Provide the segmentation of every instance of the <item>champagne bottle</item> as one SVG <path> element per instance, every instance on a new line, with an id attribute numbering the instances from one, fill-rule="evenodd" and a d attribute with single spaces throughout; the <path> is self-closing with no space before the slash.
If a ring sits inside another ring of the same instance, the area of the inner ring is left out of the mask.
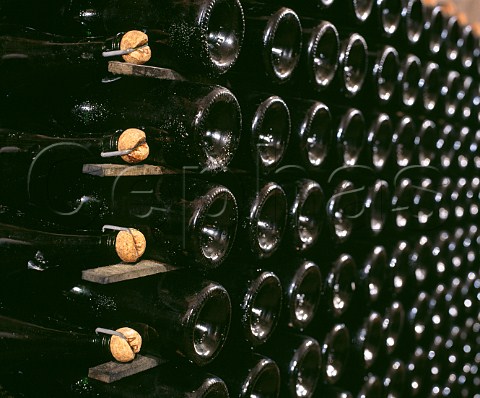
<path id="1" fill-rule="evenodd" d="M 73 1 L 59 0 L 47 5 L 40 6 L 29 0 L 23 0 L 16 3 L 10 1 L 3 6 L 2 13 L 5 21 L 26 24 L 47 32 L 78 36 L 94 36 L 111 35 L 134 28 L 139 29 L 152 29 L 161 32 L 162 46 L 167 57 L 175 56 L 178 65 L 187 64 L 191 71 L 201 70 L 213 74 L 225 73 L 234 63 L 241 48 L 244 30 L 244 18 L 240 2 L 235 0 L 218 1 L 214 0 L 202 2 L 197 4 L 166 2 L 161 5 L 151 0 L 142 0 L 133 3 L 125 0 L 108 0 L 101 3 L 93 1 Z"/>
<path id="2" fill-rule="evenodd" d="M 446 54 L 447 62 L 456 65 L 459 59 L 460 55 L 460 49 L 464 46 L 463 39 L 463 33 L 462 28 L 458 19 L 456 15 L 452 15 L 447 17 L 446 26 L 446 35 L 445 40 Z"/>
<path id="3" fill-rule="evenodd" d="M 419 99 L 420 99 L 420 88 L 422 73 L 421 61 L 418 57 L 412 54 L 408 54 L 402 62 L 400 68 L 398 78 L 401 92 L 400 95 L 402 107 L 408 110 L 411 109 L 415 109 Z"/>
<path id="4" fill-rule="evenodd" d="M 379 28 L 381 36 L 387 39 L 390 39 L 396 35 L 399 29 L 401 23 L 402 13 L 403 8 L 401 0 L 376 0 L 376 4 L 374 6 L 374 12 L 376 15 L 376 19 L 372 20 Z"/>
<path id="5" fill-rule="evenodd" d="M 367 308 L 372 308 L 377 310 L 381 310 L 386 300 L 386 287 L 387 261 L 387 252 L 383 246 L 375 246 L 367 255 L 363 268 L 360 272 L 359 288 L 365 295 L 364 299 L 367 304 Z"/>
<path id="6" fill-rule="evenodd" d="M 447 170 L 453 162 L 454 158 L 454 148 L 456 131 L 453 125 L 449 123 L 445 123 L 439 126 L 439 137 L 437 142 L 437 146 L 439 153 L 439 161 L 440 165 L 443 170 Z"/>
<path id="7" fill-rule="evenodd" d="M 359 392 L 357 396 L 359 398 L 363 398 L 378 397 L 382 396 L 383 391 L 381 379 L 377 376 L 372 374 L 368 374 L 365 378 L 364 384 L 361 387 Z"/>
<path id="8" fill-rule="evenodd" d="M 444 113 L 447 118 L 455 118 L 459 115 L 460 107 L 460 103 L 463 98 L 465 94 L 463 91 L 463 84 L 461 76 L 457 71 L 451 71 L 447 73 L 445 84 L 442 90 L 445 94 L 443 102 L 444 102 Z"/>
<path id="9" fill-rule="evenodd" d="M 85 268 L 90 268 L 113 264 L 121 261 L 131 263 L 138 261 L 145 254 L 146 240 L 142 233 L 138 230 L 126 228 L 120 231 L 109 231 L 87 234 L 75 234 L 53 233 L 34 230 L 6 224 L 0 224 L 0 259 L 5 268 L 4 276 L 10 271 L 15 273 L 30 270 L 42 271 L 52 268 L 58 268 L 69 271 Z"/>
<path id="10" fill-rule="evenodd" d="M 419 128 L 415 142 L 418 147 L 419 165 L 427 167 L 436 164 L 437 148 L 437 143 L 439 140 L 439 135 L 437 125 L 432 121 L 427 119 L 422 122 Z"/>
<path id="11" fill-rule="evenodd" d="M 286 7 L 276 8 L 269 5 L 262 5 L 255 1 L 244 1 L 242 4 L 244 8 L 246 25 L 245 38 L 241 55 L 234 71 L 255 80 L 269 83 L 275 85 L 284 83 L 291 78 L 300 60 L 302 41 L 302 29 L 299 17 L 292 9 Z M 240 84 L 245 84 L 245 79 L 242 79 Z"/>
<path id="12" fill-rule="evenodd" d="M 323 191 L 318 183 L 312 180 L 306 179 L 302 179 L 289 184 L 284 184 L 284 188 L 287 194 L 289 205 L 288 224 L 287 233 L 290 237 L 291 246 L 298 252 L 304 252 L 314 247 L 320 235 L 323 225 L 325 217 L 323 211 L 325 204 L 325 200 Z"/>
<path id="13" fill-rule="evenodd" d="M 428 386 L 429 382 L 425 375 L 428 371 L 429 362 L 427 354 L 422 347 L 417 347 L 413 349 L 413 353 L 410 358 L 407 366 L 410 385 L 407 391 L 410 390 L 411 397 L 421 397 L 425 392 L 426 386 Z"/>
<path id="14" fill-rule="evenodd" d="M 438 108 L 440 95 L 442 87 L 442 81 L 441 77 L 440 68 L 438 64 L 431 62 L 427 62 L 424 66 L 423 75 L 420 86 L 422 93 L 422 98 L 423 108 L 425 112 L 430 113 L 435 112 Z"/>
<path id="15" fill-rule="evenodd" d="M 385 340 L 386 353 L 390 356 L 399 351 L 399 347 L 401 347 L 404 339 L 405 312 L 404 307 L 400 301 L 394 301 L 391 305 L 386 308 L 383 318 L 383 333 Z"/>
<path id="16" fill-rule="evenodd" d="M 283 298 L 283 310 L 282 308 L 284 322 L 291 328 L 296 330 L 303 331 L 309 326 L 316 316 L 317 312 L 323 310 L 320 301 L 323 294 L 323 278 L 319 266 L 313 262 L 308 260 L 294 258 L 288 262 L 287 267 L 281 267 L 275 270 L 282 284 Z"/>
<path id="17" fill-rule="evenodd" d="M 238 357 L 237 363 L 233 364 L 230 358 L 226 359 L 221 363 L 217 363 L 212 366 L 213 370 L 224 380 L 228 388 L 230 396 L 241 398 L 259 397 L 278 398 L 280 393 L 280 371 L 276 363 L 271 359 L 259 354 L 256 353 L 252 354 L 244 354 Z"/>
<path id="18" fill-rule="evenodd" d="M 344 166 L 353 166 L 364 163 L 364 151 L 367 140 L 367 134 L 364 115 L 359 109 L 353 108 L 348 108 L 340 115 L 336 135 L 336 152 L 337 157 L 335 166 L 339 167 Z"/>
<path id="19" fill-rule="evenodd" d="M 412 304 L 415 282 L 415 277 L 412 269 L 410 265 L 411 246 L 406 240 L 398 240 L 394 245 L 390 259 L 389 268 L 389 279 L 391 282 L 391 286 L 390 286 L 392 298 L 400 301 L 404 304 L 406 309 Z"/>
<path id="20" fill-rule="evenodd" d="M 460 49 L 461 53 L 460 55 L 461 59 L 461 65 L 463 69 L 467 73 L 471 71 L 474 63 L 475 51 L 477 44 L 477 40 L 474 33 L 471 25 L 467 25 L 462 27 L 463 35 L 463 45 Z"/>
<path id="21" fill-rule="evenodd" d="M 202 366 L 212 361 L 222 349 L 229 329 L 231 309 L 230 299 L 226 290 L 218 284 L 201 278 L 191 272 L 171 271 L 158 275 L 104 285 L 83 281 L 79 283 L 64 282 L 60 287 L 45 279 L 42 284 L 43 290 L 36 286 L 38 282 L 25 286 L 32 292 L 22 291 L 10 294 L 9 300 L 15 303 L 16 308 L 33 308 L 37 314 L 51 313 L 52 309 L 45 309 L 47 303 L 54 308 L 60 318 L 66 318 L 67 322 L 95 326 L 99 323 L 111 325 L 124 324 L 135 328 L 142 337 L 143 345 L 142 352 L 166 359 L 182 356 L 196 365 Z M 45 295 L 45 287 L 50 285 L 49 293 Z M 32 300 L 36 301 L 36 305 L 32 306 Z"/>
<path id="22" fill-rule="evenodd" d="M 384 232 L 387 224 L 390 211 L 390 196 L 388 184 L 385 180 L 377 180 L 368 188 L 364 205 L 364 218 L 367 229 L 367 233 L 371 236 L 378 238 L 382 237 L 382 232 Z"/>
<path id="23" fill-rule="evenodd" d="M 444 49 L 445 31 L 445 19 L 442 10 L 441 6 L 436 6 L 434 7 L 425 7 L 427 16 L 425 20 L 425 34 L 427 38 L 428 44 L 428 49 L 431 57 L 437 60 Z"/>
<path id="24" fill-rule="evenodd" d="M 307 91 L 314 93 L 324 91 L 329 88 L 335 76 L 338 65 L 339 49 L 340 45 L 338 32 L 335 25 L 327 21 L 319 21 L 316 19 L 309 19 L 303 18 L 303 38 L 302 55 L 299 66 L 307 75 L 304 86 Z"/>
<path id="25" fill-rule="evenodd" d="M 287 164 L 297 164 L 309 170 L 318 171 L 326 169 L 331 156 L 330 154 L 332 146 L 332 117 L 328 106 L 321 102 L 296 99 L 289 99 L 287 102 L 291 113 L 292 129 L 291 138 L 288 151 L 290 152 L 285 159 Z"/>
<path id="26" fill-rule="evenodd" d="M 379 313 L 375 312 L 371 312 L 364 320 L 362 325 L 357 332 L 353 339 L 352 350 L 352 356 L 358 357 L 352 361 L 358 369 L 352 369 L 352 377 L 361 379 L 361 377 L 365 371 L 367 371 L 373 367 L 379 358 L 385 344 L 385 339 L 382 326 L 382 319 Z"/>
<path id="27" fill-rule="evenodd" d="M 367 0 L 363 1 L 357 0 L 348 0 L 347 2 L 343 2 L 336 0 L 326 12 L 335 23 L 342 23 L 348 25 L 360 25 L 365 24 L 368 19 L 370 18 L 375 0 Z"/>
<path id="28" fill-rule="evenodd" d="M 277 183 L 260 181 L 255 183 L 249 178 L 244 180 L 245 185 L 239 189 L 237 197 L 242 198 L 239 216 L 241 220 L 239 230 L 237 236 L 237 242 L 236 253 L 247 258 L 263 259 L 270 258 L 279 248 L 282 242 L 286 226 L 288 207 L 285 191 Z"/>
<path id="29" fill-rule="evenodd" d="M 291 334 L 283 334 L 269 343 L 262 351 L 276 362 L 280 370 L 281 379 L 281 392 L 282 396 L 294 398 L 305 397 L 313 397 L 315 393 L 318 381 L 321 375 L 321 363 L 322 357 L 320 344 L 314 339 L 306 336 Z"/>
<path id="30" fill-rule="evenodd" d="M 404 29 L 409 45 L 414 46 L 418 45 L 422 38 L 424 30 L 424 15 L 423 4 L 421 0 L 403 0 L 404 6 L 402 14 L 403 19 L 404 23 Z"/>
<path id="31" fill-rule="evenodd" d="M 383 379 L 384 393 L 389 397 L 399 397 L 403 396 L 406 389 L 405 387 L 407 379 L 406 374 L 406 368 L 404 362 L 400 360 L 393 360 L 390 364 L 388 368 L 387 373 Z"/>
<path id="32" fill-rule="evenodd" d="M 429 308 L 430 296 L 426 291 L 421 291 L 417 296 L 407 315 L 407 319 L 409 326 L 409 335 L 410 333 L 409 342 L 411 344 L 423 344 L 428 341 L 428 336 L 431 332 L 431 319 L 429 316 Z"/>
<path id="33" fill-rule="evenodd" d="M 343 378 L 350 353 L 350 333 L 347 327 L 343 324 L 338 324 L 333 326 L 326 336 L 322 346 L 323 374 L 324 383 L 331 385 L 337 384 Z"/>
<path id="34" fill-rule="evenodd" d="M 341 254 L 334 263 L 331 270 L 326 278 L 325 289 L 325 296 L 328 307 L 329 315 L 332 319 L 336 320 L 345 318 L 347 314 L 351 312 L 354 297 L 357 290 L 358 281 L 356 264 L 353 258 L 347 254 Z"/>
<path id="35" fill-rule="evenodd" d="M 353 98 L 359 94 L 363 87 L 367 75 L 368 63 L 367 53 L 368 49 L 365 39 L 359 34 L 353 33 L 342 41 L 341 42 L 339 60 L 339 65 L 337 71 L 337 85 L 345 98 Z"/>
<path id="36" fill-rule="evenodd" d="M 393 145 L 393 140 L 394 130 L 393 123 L 389 115 L 385 113 L 380 113 L 374 117 L 374 118 L 370 125 L 368 132 L 367 139 L 369 150 L 369 165 L 372 164 L 376 171 L 380 173 L 391 164 L 391 156 Z"/>
<path id="37" fill-rule="evenodd" d="M 395 148 L 397 171 L 417 163 L 416 162 L 418 156 L 415 148 L 416 130 L 417 129 L 415 123 L 411 117 L 405 115 L 400 118 L 397 123 L 393 139 L 393 141 Z"/>
<path id="38" fill-rule="evenodd" d="M 254 169 L 255 172 L 261 174 L 268 174 L 278 169 L 283 158 L 286 153 L 291 131 L 291 121 L 290 112 L 287 105 L 282 98 L 275 95 L 271 95 L 259 93 L 251 93 L 239 96 L 242 107 L 245 123 L 239 148 L 231 166 L 244 170 L 249 170 Z M 250 162 L 245 162 L 246 158 Z"/>
<path id="39" fill-rule="evenodd" d="M 219 280 L 226 288 L 232 300 L 232 325 L 230 333 L 230 343 L 247 347 L 257 347 L 267 342 L 275 331 L 282 309 L 282 285 L 279 279 L 273 272 L 256 270 L 246 268 L 245 264 L 230 264 L 230 267 L 226 267 L 212 276 L 215 280 Z M 232 266 L 237 267 L 235 280 L 231 279 Z"/>
<path id="40" fill-rule="evenodd" d="M 142 339 L 136 331 L 130 328 L 121 328 L 116 331 L 111 331 L 100 328 L 96 332 L 57 330 L 40 326 L 0 315 L 0 349 L 2 353 L 2 360 L 0 366 L 4 371 L 18 369 L 25 367 L 49 364 L 51 365 L 66 364 L 70 361 L 82 361 L 92 364 L 113 359 L 122 362 L 130 362 L 141 349 Z"/>
<path id="41" fill-rule="evenodd" d="M 189 82 L 132 78 L 127 77 L 101 84 L 93 83 L 87 87 L 78 87 L 76 92 L 72 84 L 68 90 L 52 89 L 48 91 L 34 91 L 27 100 L 21 95 L 13 96 L 6 102 L 3 114 L 6 126 L 51 135 L 81 135 L 96 134 L 103 135 L 107 131 L 124 130 L 133 126 L 148 130 L 153 128 L 165 154 L 179 166 L 193 166 L 204 164 L 207 170 L 223 169 L 230 161 L 238 144 L 241 126 L 241 118 L 238 102 L 230 92 L 222 87 L 194 84 Z M 186 159 L 193 159 L 201 160 L 193 164 Z"/>
<path id="42" fill-rule="evenodd" d="M 397 50 L 390 46 L 385 46 L 375 53 L 369 53 L 369 64 L 372 71 L 367 78 L 367 84 L 371 87 L 367 92 L 371 94 L 380 107 L 384 107 L 392 103 L 397 87 L 397 81 L 399 73 L 399 56 Z"/>

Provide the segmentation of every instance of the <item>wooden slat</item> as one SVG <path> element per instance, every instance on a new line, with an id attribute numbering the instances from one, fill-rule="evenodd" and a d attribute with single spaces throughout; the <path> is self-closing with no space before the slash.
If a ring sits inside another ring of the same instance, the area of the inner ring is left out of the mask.
<path id="1" fill-rule="evenodd" d="M 100 284 L 109 284 L 134 279 L 166 272 L 175 269 L 173 266 L 149 260 L 142 260 L 135 264 L 126 264 L 122 263 L 98 268 L 89 269 L 82 271 L 82 279 L 88 281 Z"/>
<path id="2" fill-rule="evenodd" d="M 149 356 L 137 355 L 135 359 L 130 363 L 108 362 L 89 369 L 88 377 L 106 383 L 111 383 L 144 371 L 148 370 L 157 366 L 164 361 L 154 357 Z"/>
<path id="3" fill-rule="evenodd" d="M 108 71 L 116 75 L 137 76 L 149 77 L 151 78 L 173 80 L 186 80 L 179 73 L 173 70 L 164 68 L 146 65 L 139 65 L 128 63 L 116 61 L 110 61 L 108 64 Z"/>
<path id="4" fill-rule="evenodd" d="M 83 164 L 83 173 L 101 177 L 135 176 L 144 175 L 154 175 L 177 174 L 181 171 L 167 168 L 163 166 L 149 165 L 146 164 L 138 165 L 104 164 Z"/>

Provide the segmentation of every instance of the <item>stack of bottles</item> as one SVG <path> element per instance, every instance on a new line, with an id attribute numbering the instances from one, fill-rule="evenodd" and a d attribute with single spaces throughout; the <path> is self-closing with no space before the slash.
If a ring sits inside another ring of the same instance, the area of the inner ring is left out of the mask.
<path id="1" fill-rule="evenodd" d="M 250 0 L 159 1 L 155 0 L 1 0 L 0 5 L 0 281 L 0 395 L 15 397 L 343 397 L 477 397 L 480 390 L 479 248 L 480 188 L 480 43 L 471 26 L 441 6 L 416 0 L 316 0 L 309 2 Z M 82 280 L 82 271 L 117 264 L 164 264 L 165 272 L 109 284 Z M 137 354 L 157 359 L 160 365 L 109 384 L 88 377 L 90 368 L 109 361 L 134 363 Z"/>

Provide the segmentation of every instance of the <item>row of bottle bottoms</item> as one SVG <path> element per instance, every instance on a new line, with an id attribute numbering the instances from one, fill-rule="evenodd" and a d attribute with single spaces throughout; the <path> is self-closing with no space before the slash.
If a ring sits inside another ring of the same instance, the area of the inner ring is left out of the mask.
<path id="1" fill-rule="evenodd" d="M 232 281 L 225 273 L 224 278 L 231 291 L 242 294 L 229 296 L 221 285 L 189 276 L 185 273 L 174 272 L 158 277 L 149 277 L 109 287 L 81 282 L 55 292 L 52 284 L 45 295 L 46 284 L 32 292 L 18 291 L 10 300 L 15 303 L 15 311 L 30 315 L 34 310 L 36 319 L 51 325 L 53 319 L 59 319 L 57 329 L 46 328 L 1 316 L 2 370 L 37 368 L 39 363 L 53 363 L 57 368 L 67 361 L 74 361 L 74 366 L 88 366 L 111 357 L 123 362 L 131 361 L 138 352 L 156 355 L 163 359 L 175 358 L 179 354 L 197 365 L 206 366 L 217 358 L 210 369 L 231 382 L 229 371 L 237 372 L 240 368 L 228 366 L 232 357 L 249 358 L 248 347 L 275 359 L 281 366 L 285 396 L 296 397 L 295 385 L 306 383 L 307 396 L 312 396 L 318 379 L 328 385 L 346 385 L 351 388 L 358 388 L 363 377 L 370 372 L 384 372 L 385 364 L 398 359 L 406 360 L 419 349 L 426 350 L 436 348 L 431 355 L 432 365 L 444 369 L 458 364 L 459 355 L 468 354 L 478 308 L 475 299 L 480 287 L 478 272 L 470 271 L 461 277 L 453 277 L 431 289 L 417 291 L 410 286 L 403 286 L 404 293 L 413 294 L 413 300 L 407 307 L 393 298 L 379 307 L 344 289 L 348 283 L 343 280 L 353 260 L 349 255 L 342 255 L 334 266 L 323 293 L 311 294 L 311 281 L 292 287 L 293 292 L 285 292 L 284 314 L 295 314 L 297 332 L 283 328 L 272 335 L 278 321 L 285 321 L 281 316 L 281 295 L 272 287 L 281 285 L 275 274 L 266 271 L 243 274 L 241 280 Z M 318 266 L 308 261 L 301 261 L 298 269 L 291 269 L 289 274 L 297 276 L 299 269 L 312 279 L 319 273 Z M 314 335 L 322 337 L 322 346 L 313 338 L 295 335 L 312 321 Z M 86 331 L 100 323 L 114 324 L 125 323 L 126 318 L 129 326 L 117 329 L 97 328 L 94 333 Z M 447 337 L 452 337 L 449 350 L 455 361 L 444 362 Z M 373 292 L 374 276 L 358 285 Z M 321 319 L 312 319 L 320 302 L 328 308 L 321 312 Z M 83 326 L 69 331 L 63 328 L 78 322 Z M 304 366 L 309 370 L 302 379 L 300 369 Z M 443 377 L 433 373 L 436 382 Z M 300 292 L 302 286 L 307 289 L 307 294 Z M 44 307 L 47 302 L 55 307 Z M 249 286 L 242 285 L 246 278 Z M 308 299 L 302 302 L 298 296 Z M 229 333 L 230 311 L 232 315 Z M 219 354 L 226 341 L 225 349 Z M 35 304 L 30 300 L 36 297 Z"/>
<path id="2" fill-rule="evenodd" d="M 126 177 L 112 180 L 91 177 L 81 186 L 77 180 L 73 185 L 60 184 L 47 190 L 42 179 L 30 183 L 28 199 L 21 203 L 21 196 L 14 192 L 7 192 L 2 199 L 2 214 L 0 254 L 5 267 L 20 271 L 34 266 L 42 270 L 60 266 L 75 269 L 91 268 L 123 262 L 134 263 L 142 259 L 156 260 L 178 267 L 218 268 L 229 257 L 255 261 L 274 258 L 283 252 L 314 253 L 329 245 L 353 244 L 367 238 L 377 242 L 386 240 L 384 233 L 400 237 L 405 234 L 416 234 L 441 228 L 450 229 L 458 224 L 478 220 L 479 178 L 461 178 L 456 181 L 436 174 L 423 176 L 414 167 L 409 175 L 398 175 L 394 186 L 383 179 L 337 179 L 322 186 L 312 179 L 300 179 L 282 183 L 259 181 L 247 178 L 228 183 L 231 190 L 217 183 L 182 176 Z"/>
<path id="3" fill-rule="evenodd" d="M 255 55 L 249 54 L 245 63 L 255 70 L 234 72 L 241 67 L 233 68 L 231 75 L 215 81 L 234 90 L 247 88 L 282 93 L 295 96 L 318 98 L 335 96 L 337 102 L 356 99 L 360 103 L 367 99 L 373 107 L 402 107 L 430 113 L 435 112 L 444 117 L 468 120 L 472 115 L 466 115 L 458 109 L 455 113 L 447 106 L 441 110 L 437 103 L 443 95 L 447 102 L 461 102 L 469 106 L 479 105 L 474 101 L 478 96 L 478 87 L 471 71 L 454 71 L 454 65 L 447 64 L 446 69 L 451 71 L 443 75 L 443 66 L 432 60 L 422 60 L 417 55 L 401 52 L 389 45 L 369 49 L 364 38 L 357 33 L 352 33 L 340 42 L 336 28 L 326 21 L 318 27 L 326 42 L 314 43 L 329 52 L 308 56 L 299 51 L 295 60 L 283 60 L 259 54 L 259 58 L 272 58 L 271 72 L 262 71 L 260 59 L 257 63 Z M 100 49 L 87 56 L 85 47 L 97 45 L 104 49 L 104 43 L 93 43 L 65 44 L 67 55 L 61 53 L 58 42 L 46 47 L 45 38 L 36 42 L 30 38 L 36 34 L 28 30 L 21 34 L 27 38 L 16 37 L 12 34 L 3 38 L 0 51 L 3 91 L 7 93 L 19 91 L 29 81 L 37 84 L 41 72 L 44 79 L 50 75 L 47 86 L 60 85 L 63 80 L 69 81 L 74 74 L 79 81 L 95 81 L 107 75 L 107 62 L 102 59 Z M 269 82 L 274 76 L 286 80 L 292 75 L 299 75 L 291 84 L 275 87 Z M 130 31 L 124 35 L 122 40 L 131 41 L 130 36 L 143 35 L 143 42 L 148 42 L 148 37 L 140 31 Z M 102 51 L 106 54 L 122 52 L 123 50 Z M 294 51 L 284 49 L 283 53 L 293 56 Z M 136 52 L 131 52 L 123 57 L 132 57 Z M 424 92 L 424 99 L 420 101 L 420 92 Z M 19 85 L 18 80 L 21 76 L 23 83 Z M 299 71 L 294 74 L 297 63 Z M 74 52 L 76 46 L 78 54 Z"/>
<path id="4" fill-rule="evenodd" d="M 434 114 L 425 117 L 379 112 L 368 113 L 349 106 L 328 106 L 323 102 L 290 98 L 283 99 L 278 96 L 258 93 L 245 94 L 240 97 L 241 109 L 235 96 L 226 88 L 191 83 L 131 78 L 125 78 L 100 86 L 91 86 L 66 96 L 61 90 L 47 101 L 43 92 L 33 91 L 27 96 L 11 96 L 3 102 L 0 135 L 0 157 L 17 169 L 17 174 L 30 167 L 37 168 L 49 159 L 77 161 L 77 172 L 82 170 L 82 163 L 119 162 L 125 164 L 143 163 L 165 165 L 171 168 L 197 172 L 217 172 L 229 168 L 270 175 L 298 165 L 308 172 L 334 171 L 337 167 L 363 165 L 381 172 L 393 174 L 403 168 L 414 165 L 476 169 L 475 150 L 479 138 L 474 123 L 434 120 Z M 446 96 L 444 106 L 452 114 L 460 113 L 477 119 L 476 106 L 480 103 L 478 90 L 468 90 L 472 104 L 459 105 L 457 97 Z M 446 92 L 450 94 L 460 81 L 458 77 L 448 81 L 453 85 Z M 465 159 L 468 166 L 455 164 L 455 159 Z M 425 95 L 430 105 L 433 97 Z"/>
<path id="5" fill-rule="evenodd" d="M 354 0 L 347 1 L 346 8 L 336 5 L 315 15 L 310 12 L 303 14 L 302 6 L 294 3 L 301 16 L 291 9 L 266 2 L 227 0 L 221 1 L 211 0 L 194 4 L 178 4 L 168 1 L 161 8 L 151 0 L 143 4 L 150 11 L 140 13 L 130 4 L 107 4 L 82 11 L 82 5 L 65 4 L 39 8 L 30 1 L 21 1 L 16 4 L 5 4 L 0 11 L 0 22 L 5 23 L 2 29 L 3 62 L 24 58 L 35 67 L 64 67 L 70 64 L 94 64 L 103 58 L 122 57 L 128 62 L 141 64 L 152 60 L 153 64 L 189 72 L 195 75 L 207 73 L 217 75 L 227 72 L 238 61 L 236 69 L 259 72 L 271 82 L 282 83 L 289 80 L 297 65 L 301 62 L 313 86 L 320 90 L 327 86 L 335 70 L 339 52 L 341 61 L 350 64 L 349 58 L 355 58 L 354 62 L 365 62 L 366 42 L 360 35 L 348 38 L 340 45 L 339 36 L 343 39 L 352 31 L 359 31 L 376 47 L 383 43 L 397 43 L 405 51 L 414 51 L 423 58 L 426 54 L 439 62 L 474 74 L 478 74 L 480 47 L 471 25 L 464 26 L 456 16 L 444 16 L 440 7 L 424 8 L 420 0 L 396 1 L 392 4 L 370 0 L 364 3 L 364 7 Z M 57 36 L 51 33 L 66 33 L 74 37 Z M 28 28 L 11 25 L 12 21 Z M 50 32 L 45 34 L 30 27 Z M 363 23 L 357 25 L 359 15 Z M 339 26 L 339 34 L 334 24 Z"/>

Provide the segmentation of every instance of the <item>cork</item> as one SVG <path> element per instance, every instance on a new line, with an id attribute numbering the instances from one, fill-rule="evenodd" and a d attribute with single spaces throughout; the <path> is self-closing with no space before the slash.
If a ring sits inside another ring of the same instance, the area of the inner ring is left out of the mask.
<path id="1" fill-rule="evenodd" d="M 438 4 L 438 0 L 424 0 L 423 2 L 424 6 L 430 7 L 434 7 Z"/>
<path id="2" fill-rule="evenodd" d="M 146 248 L 146 240 L 144 235 L 139 231 L 135 229 L 131 229 L 128 231 L 120 231 L 117 235 L 115 245 L 115 247 L 117 254 L 122 261 L 130 263 L 138 261 L 144 253 Z"/>
<path id="3" fill-rule="evenodd" d="M 115 330 L 121 333 L 125 336 L 126 340 L 116 335 L 112 335 L 110 342 L 110 350 L 112 355 L 117 361 L 122 362 L 129 362 L 134 359 L 136 354 L 140 351 L 142 343 L 142 339 L 139 333 L 133 329 L 125 327 Z"/>
<path id="4" fill-rule="evenodd" d="M 120 50 L 126 50 L 131 49 L 146 45 L 148 42 L 148 36 L 143 32 L 137 30 L 133 30 L 127 32 L 122 38 L 120 44 Z M 128 54 L 122 56 L 126 62 L 135 64 L 140 65 L 144 64 L 150 60 L 151 56 L 151 50 L 149 46 L 146 46 L 139 49 Z"/>
<path id="5" fill-rule="evenodd" d="M 128 149 L 136 148 L 128 154 L 121 157 L 125 162 L 132 164 L 138 163 L 146 159 L 149 155 L 149 147 L 146 141 L 146 134 L 142 130 L 131 128 L 126 130 L 121 134 L 119 138 L 117 147 L 119 151 L 130 150 Z M 138 143 L 144 141 L 144 143 L 138 145 Z"/>

